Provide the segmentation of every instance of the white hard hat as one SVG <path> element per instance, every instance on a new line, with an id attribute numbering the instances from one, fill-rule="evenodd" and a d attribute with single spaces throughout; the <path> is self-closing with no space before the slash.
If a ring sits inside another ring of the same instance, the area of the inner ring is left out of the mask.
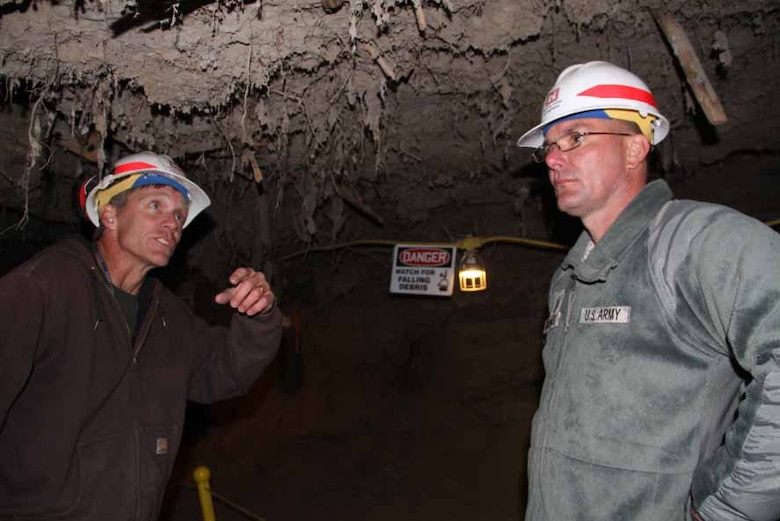
<path id="1" fill-rule="evenodd" d="M 580 113 L 601 110 L 606 111 L 602 117 L 609 117 L 637 122 L 642 127 L 641 120 L 646 118 L 648 138 L 654 146 L 660 143 L 669 132 L 669 122 L 658 110 L 655 99 L 647 85 L 633 73 L 607 62 L 593 61 L 568 67 L 559 76 L 555 84 L 546 96 L 542 111 L 541 122 L 523 135 L 516 144 L 521 147 L 540 147 L 544 142 L 544 133 L 547 127 L 558 120 Z M 639 117 L 628 118 L 609 113 L 610 109 L 635 112 Z"/>
<path id="2" fill-rule="evenodd" d="M 188 204 L 189 210 L 183 227 L 187 226 L 193 218 L 210 205 L 210 200 L 205 191 L 192 181 L 188 179 L 183 171 L 169 156 L 148 152 L 141 152 L 123 158 L 116 162 L 112 173 L 106 176 L 98 183 L 94 183 L 95 178 L 86 181 L 82 186 L 80 197 L 80 202 L 83 210 L 94 225 L 99 227 L 99 207 L 110 201 L 111 197 L 130 189 L 152 184 L 163 184 L 171 186 L 183 194 Z M 135 174 L 139 174 L 127 187 L 120 184 L 122 179 Z M 100 201 L 102 191 L 108 191 L 106 200 Z M 116 188 L 115 193 L 111 193 L 111 188 Z"/>

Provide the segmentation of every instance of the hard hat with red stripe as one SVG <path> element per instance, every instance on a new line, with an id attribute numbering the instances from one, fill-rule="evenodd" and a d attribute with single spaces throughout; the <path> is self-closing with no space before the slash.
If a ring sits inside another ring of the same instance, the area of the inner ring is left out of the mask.
<path id="1" fill-rule="evenodd" d="M 565 119 L 571 119 L 579 117 L 596 117 L 627 120 L 636 123 L 653 146 L 660 143 L 669 132 L 669 122 L 659 111 L 654 97 L 647 85 L 636 75 L 618 66 L 602 61 L 594 61 L 568 67 L 559 76 L 555 84 L 544 100 L 541 122 L 523 135 L 516 144 L 521 147 L 538 147 L 543 144 L 546 132 L 552 125 Z"/>
<path id="2" fill-rule="evenodd" d="M 187 178 L 185 173 L 169 156 L 148 152 L 141 152 L 123 158 L 116 162 L 112 173 L 99 181 L 94 177 L 85 181 L 80 190 L 79 201 L 83 211 L 95 226 L 99 226 L 99 212 L 101 207 L 110 202 L 113 197 L 127 190 L 150 185 L 164 185 L 171 186 L 182 194 L 189 208 L 183 228 L 187 226 L 193 218 L 210 205 L 210 200 L 203 189 Z"/>

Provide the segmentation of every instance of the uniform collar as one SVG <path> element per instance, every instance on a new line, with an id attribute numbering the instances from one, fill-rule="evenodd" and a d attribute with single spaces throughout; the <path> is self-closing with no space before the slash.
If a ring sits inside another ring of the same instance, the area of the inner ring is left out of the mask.
<path id="1" fill-rule="evenodd" d="M 665 180 L 656 180 L 645 186 L 621 213 L 586 259 L 582 260 L 590 237 L 587 231 L 583 232 L 563 262 L 562 267 L 565 271 L 573 268 L 575 277 L 585 283 L 592 283 L 606 280 L 610 271 L 618 265 L 620 259 L 648 226 L 649 222 L 666 203 L 673 198 L 673 193 Z"/>

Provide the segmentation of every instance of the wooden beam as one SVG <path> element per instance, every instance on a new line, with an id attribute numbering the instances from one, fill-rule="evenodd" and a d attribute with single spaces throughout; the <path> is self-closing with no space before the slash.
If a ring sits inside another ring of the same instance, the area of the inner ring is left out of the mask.
<path id="1" fill-rule="evenodd" d="M 242 155 L 242 160 L 249 163 L 253 171 L 253 177 L 256 183 L 261 184 L 263 181 L 263 174 L 256 159 L 254 153 L 249 149 L 245 149 Z"/>
<path id="2" fill-rule="evenodd" d="M 720 125 L 726 123 L 728 119 L 721 103 L 708 78 L 684 29 L 671 14 L 658 15 L 654 14 L 655 18 L 672 48 L 686 76 L 686 80 L 690 86 L 699 104 L 712 125 Z"/>
<path id="3" fill-rule="evenodd" d="M 371 58 L 377 63 L 384 74 L 389 80 L 394 81 L 396 80 L 396 75 L 392 66 L 388 62 L 380 53 L 376 46 L 371 42 L 366 42 L 364 46 Z"/>
<path id="4" fill-rule="evenodd" d="M 421 0 L 413 0 L 418 28 L 419 32 L 425 32 L 427 25 L 425 15 L 422 6 Z"/>

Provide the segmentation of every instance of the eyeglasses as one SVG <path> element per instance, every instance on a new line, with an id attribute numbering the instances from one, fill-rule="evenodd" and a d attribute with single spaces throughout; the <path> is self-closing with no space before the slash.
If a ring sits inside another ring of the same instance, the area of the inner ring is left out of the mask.
<path id="1" fill-rule="evenodd" d="M 533 151 L 532 156 L 535 161 L 540 163 L 544 162 L 554 146 L 558 148 L 561 152 L 567 152 L 576 148 L 583 144 L 583 136 L 590 135 L 613 135 L 626 136 L 635 135 L 630 133 L 607 132 L 573 131 L 564 134 L 554 141 L 544 143 Z"/>

